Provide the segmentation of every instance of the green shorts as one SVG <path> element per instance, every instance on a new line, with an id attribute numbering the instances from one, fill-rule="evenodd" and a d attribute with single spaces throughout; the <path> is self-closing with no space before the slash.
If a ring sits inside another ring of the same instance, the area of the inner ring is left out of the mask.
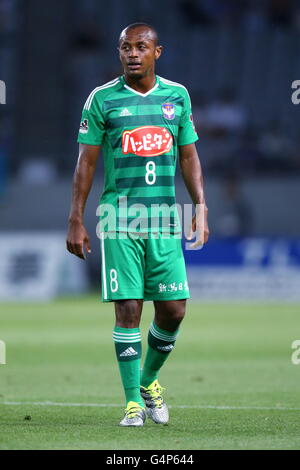
<path id="1" fill-rule="evenodd" d="M 190 297 L 186 273 L 185 263 L 182 250 L 181 239 L 172 234 L 168 238 L 164 238 L 162 233 L 157 234 L 157 238 L 145 238 L 142 233 L 136 238 L 132 238 L 127 234 L 117 233 L 117 239 L 109 238 L 109 233 L 101 233 L 102 280 L 102 301 L 107 302 L 124 299 L 165 300 L 173 300 L 186 299 Z"/>

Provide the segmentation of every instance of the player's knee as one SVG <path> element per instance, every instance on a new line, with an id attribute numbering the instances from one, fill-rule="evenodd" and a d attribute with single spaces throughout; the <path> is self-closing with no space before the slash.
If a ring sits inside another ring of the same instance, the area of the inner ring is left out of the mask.
<path id="1" fill-rule="evenodd" d="M 185 315 L 185 303 L 176 301 L 177 302 L 167 302 L 164 307 L 165 307 L 164 310 L 160 316 L 163 316 L 168 322 L 172 322 L 175 328 L 176 327 L 180 324 L 183 319 Z"/>
<path id="2" fill-rule="evenodd" d="M 115 302 L 116 325 L 125 328 L 134 328 L 138 327 L 140 322 L 141 310 L 140 303 L 136 300 L 120 300 Z"/>
<path id="3" fill-rule="evenodd" d="M 170 312 L 170 317 L 174 322 L 180 324 L 183 319 L 185 315 L 185 307 L 179 307 Z"/>

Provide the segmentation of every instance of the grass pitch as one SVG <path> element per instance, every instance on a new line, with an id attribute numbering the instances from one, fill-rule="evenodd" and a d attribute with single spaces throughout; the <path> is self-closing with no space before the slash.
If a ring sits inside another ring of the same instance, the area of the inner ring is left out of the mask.
<path id="1" fill-rule="evenodd" d="M 187 315 L 175 348 L 161 372 L 160 381 L 167 389 L 165 397 L 170 407 L 170 425 L 164 426 L 156 425 L 148 420 L 142 429 L 119 428 L 118 424 L 124 409 L 123 396 L 111 333 L 114 321 L 113 305 L 102 304 L 95 296 L 64 299 L 47 304 L 0 304 L 0 339 L 5 341 L 7 349 L 7 365 L 0 367 L 0 449 L 152 449 L 300 449 L 300 405 L 299 396 L 300 366 L 291 364 L 292 342 L 300 338 L 299 325 L 299 305 L 241 304 L 205 304 L 189 302 Z M 152 304 L 148 301 L 144 306 L 142 325 L 144 353 L 148 326 L 152 318 Z"/>

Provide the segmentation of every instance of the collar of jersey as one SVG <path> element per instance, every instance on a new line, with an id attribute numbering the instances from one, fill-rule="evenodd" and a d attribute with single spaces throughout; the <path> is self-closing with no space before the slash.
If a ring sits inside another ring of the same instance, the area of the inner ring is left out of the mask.
<path id="1" fill-rule="evenodd" d="M 157 75 L 155 76 L 156 78 L 156 82 L 155 84 L 148 92 L 144 93 L 139 92 L 136 90 L 132 88 L 127 85 L 125 80 L 124 75 L 120 77 L 124 87 L 128 90 L 140 96 L 145 97 L 147 96 L 157 89 L 159 85 L 159 80 Z"/>

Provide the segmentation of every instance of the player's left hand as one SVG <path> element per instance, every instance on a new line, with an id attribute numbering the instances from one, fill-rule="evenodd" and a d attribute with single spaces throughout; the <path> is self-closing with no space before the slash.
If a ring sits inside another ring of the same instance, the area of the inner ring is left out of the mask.
<path id="1" fill-rule="evenodd" d="M 209 233 L 208 222 L 207 218 L 208 214 L 208 209 L 206 204 L 196 204 L 196 212 L 192 219 L 192 221 L 187 238 L 189 240 L 196 236 L 195 242 L 191 243 L 190 246 L 191 249 L 201 248 L 208 241 Z"/>

